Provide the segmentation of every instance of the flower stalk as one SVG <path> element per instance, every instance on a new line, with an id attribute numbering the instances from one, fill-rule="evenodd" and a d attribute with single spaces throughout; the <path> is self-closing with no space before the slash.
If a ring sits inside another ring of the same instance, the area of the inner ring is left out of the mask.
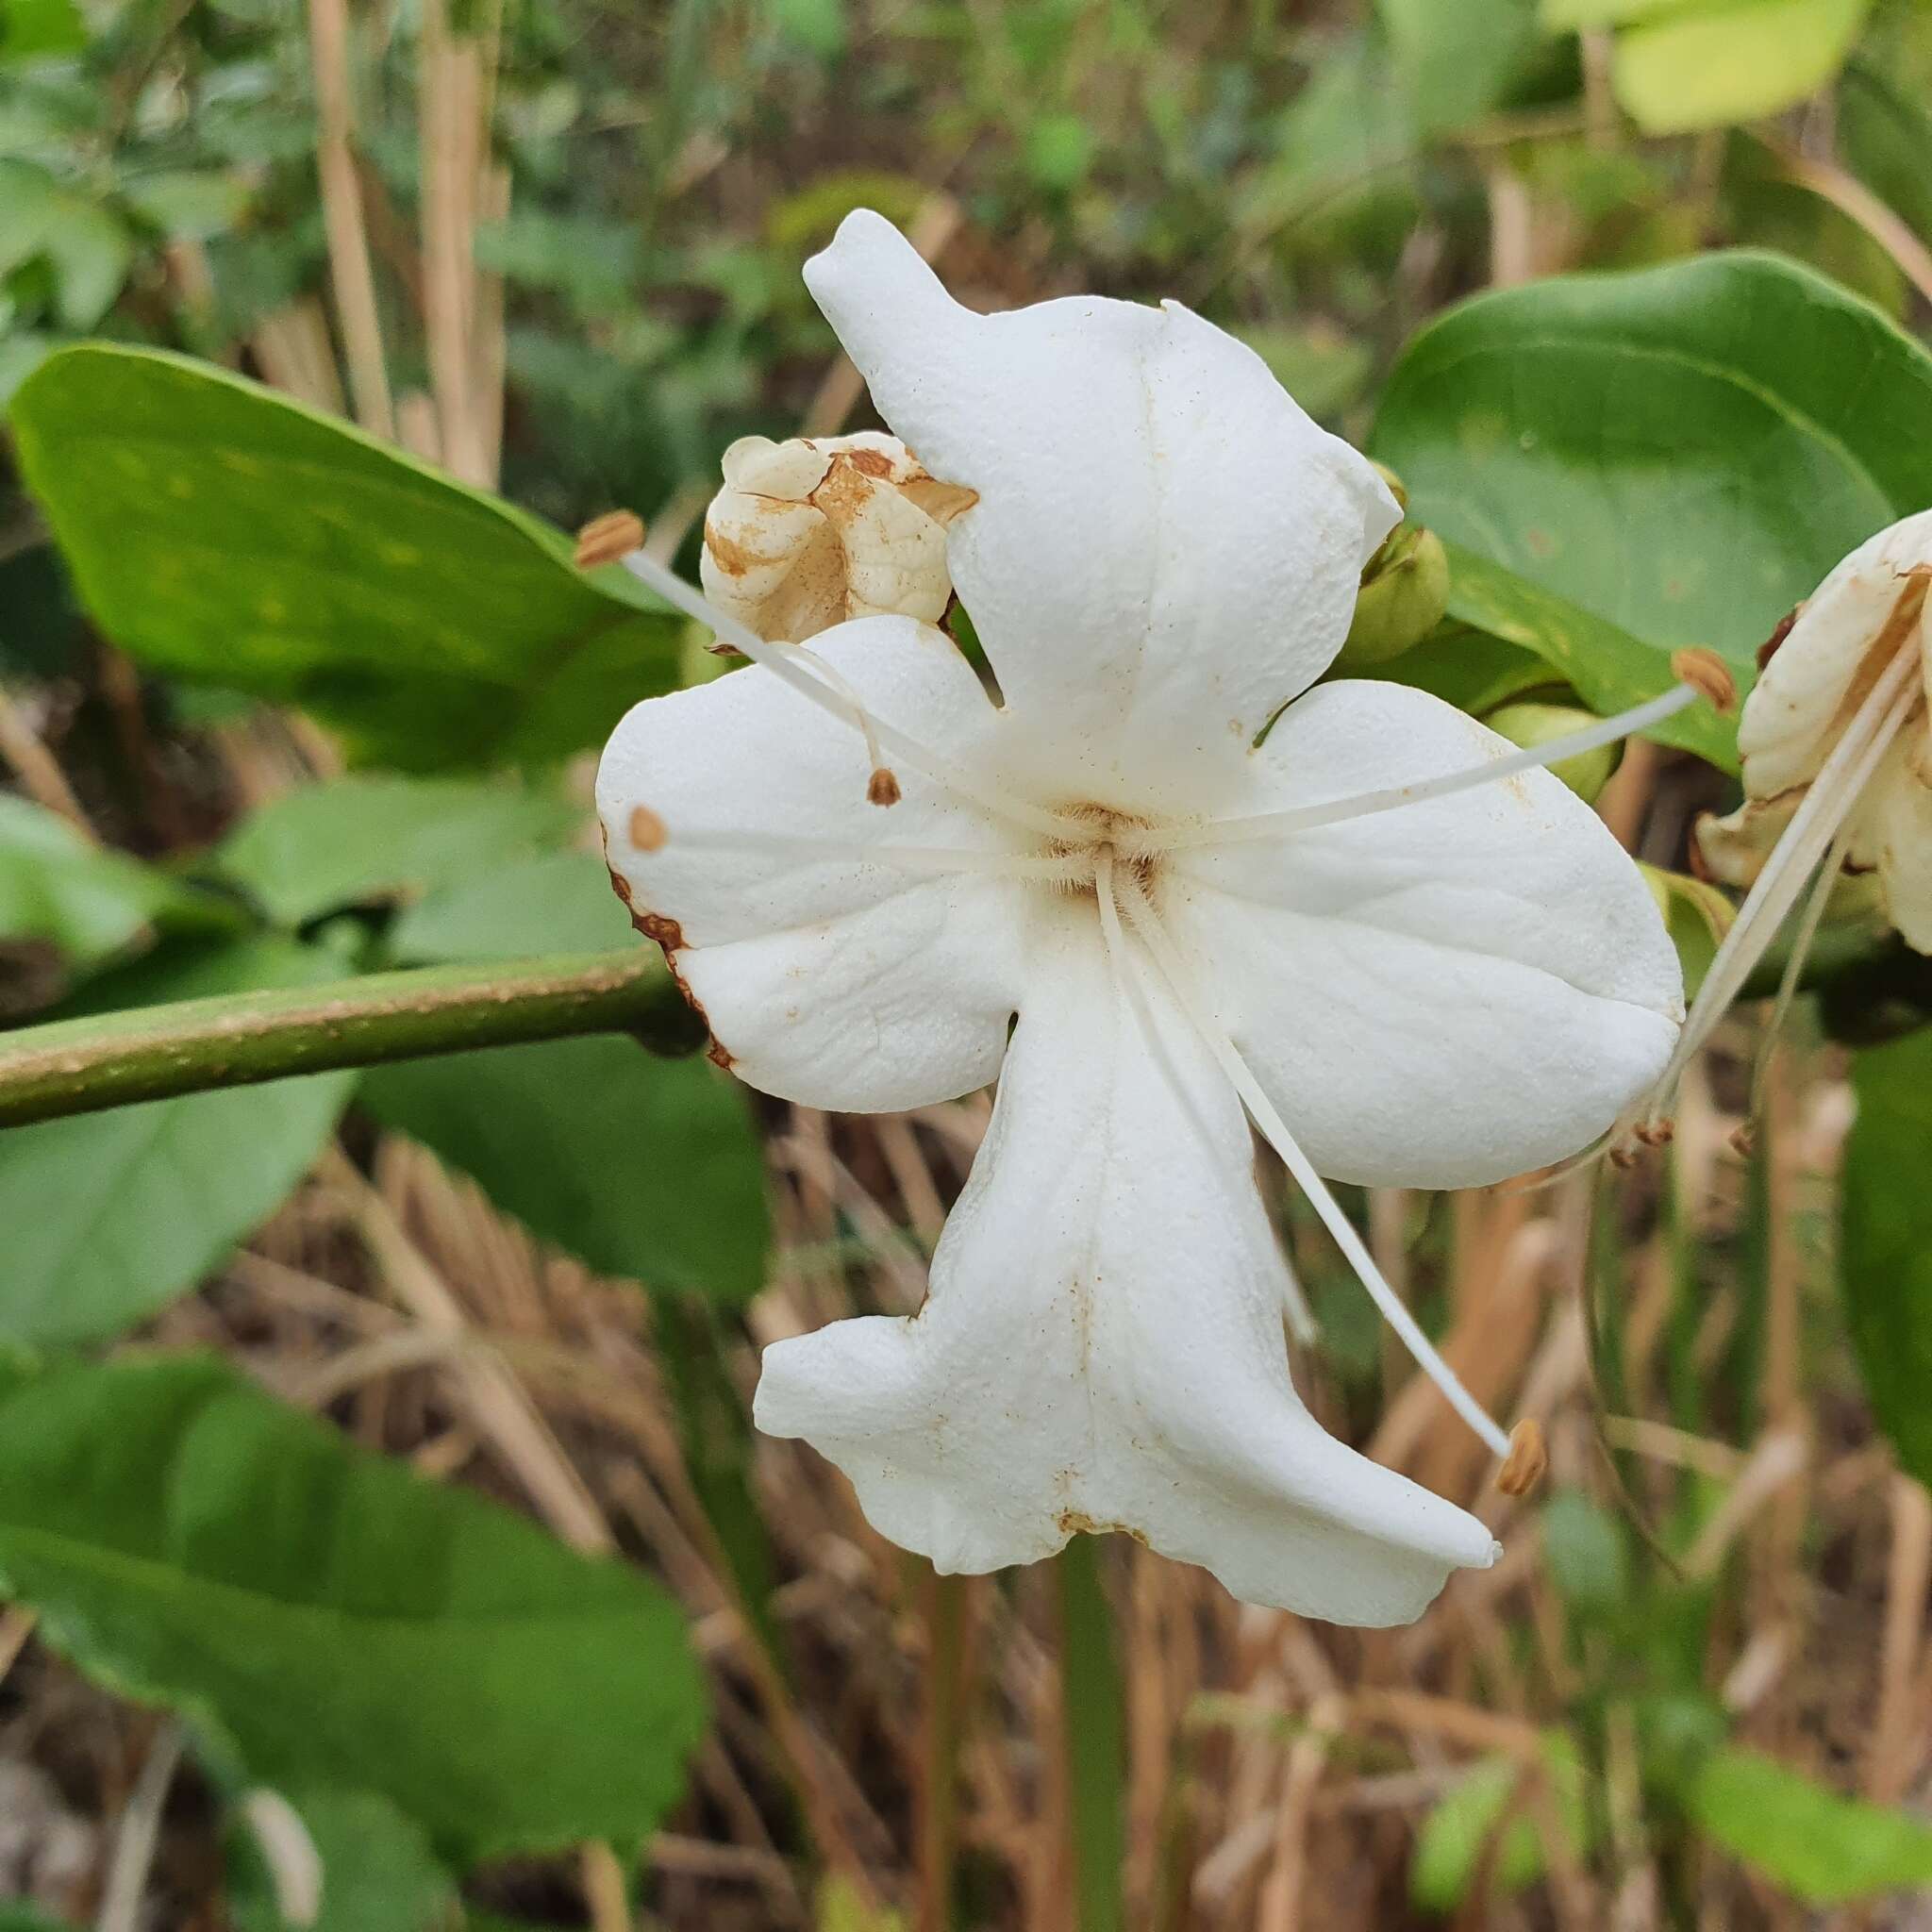
<path id="1" fill-rule="evenodd" d="M 27 1027 L 0 1037 L 0 1128 L 214 1089 L 255 1084 L 293 1074 L 353 1068 L 492 1046 L 598 1033 L 629 1033 L 660 1054 L 691 1053 L 703 1043 L 703 1032 L 656 951 L 627 948 L 620 952 L 403 970 L 320 985 L 183 1001 Z"/>

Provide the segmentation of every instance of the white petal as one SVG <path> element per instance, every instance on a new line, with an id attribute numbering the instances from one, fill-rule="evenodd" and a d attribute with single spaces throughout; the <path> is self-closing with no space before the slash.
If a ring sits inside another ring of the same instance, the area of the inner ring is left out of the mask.
<path id="1" fill-rule="evenodd" d="M 1484 1184 L 1550 1162 L 1588 1145 L 1662 1069 L 1683 1018 L 1680 966 L 1642 876 L 1592 811 L 1545 771 L 1341 824 L 1188 853 L 1159 901 L 1179 943 L 1194 958 L 1232 1036 L 1320 1172 L 1348 1181 L 1441 1188 Z M 1251 761 L 1251 811 L 1311 804 L 1463 769 L 1514 748 L 1439 699 L 1389 682 L 1324 684 L 1291 707 Z"/>
<path id="2" fill-rule="evenodd" d="M 1932 753 L 1923 714 L 1899 735 L 1859 805 L 1857 832 L 1848 855 L 1853 865 L 1874 867 L 1887 915 L 1907 943 L 1922 953 L 1932 953 Z"/>
<path id="3" fill-rule="evenodd" d="M 979 493 L 948 530 L 952 575 L 1016 712 L 1053 720 L 1062 780 L 1127 809 L 1173 805 L 1185 789 L 1189 755 L 1251 740 L 1276 708 L 1322 673 L 1345 637 L 1361 569 L 1399 514 L 1371 465 L 1308 419 L 1247 347 L 1174 304 L 1159 310 L 1097 297 L 1074 297 L 982 318 L 954 303 L 911 246 L 880 216 L 859 210 L 806 269 L 807 282 L 868 382 L 881 413 L 934 475 Z"/>
<path id="4" fill-rule="evenodd" d="M 1856 700 L 1853 685 L 1905 587 L 1902 573 L 1932 566 L 1932 510 L 1926 510 L 1883 529 L 1840 562 L 1814 592 L 1763 670 L 1740 719 L 1739 744 L 1747 791 L 1755 798 L 1772 797 L 1814 776 Z M 1919 646 L 1932 658 L 1932 626 L 1921 622 Z"/>
<path id="5" fill-rule="evenodd" d="M 597 793 L 608 860 L 641 928 L 661 941 L 736 1071 L 760 1090 L 831 1109 L 877 1110 L 930 1103 L 985 1084 L 997 1069 L 1019 987 L 1024 906 L 1011 881 L 968 874 L 934 874 L 819 852 L 808 841 L 827 841 L 853 853 L 893 845 L 997 854 L 1011 843 L 987 815 L 901 766 L 902 801 L 885 809 L 867 802 L 868 759 L 859 735 L 823 713 L 761 667 L 635 707 L 613 734 L 599 769 Z M 963 764 L 984 750 L 1000 723 L 971 668 L 942 633 L 902 618 L 874 618 L 824 632 L 812 646 L 884 719 Z"/>
<path id="6" fill-rule="evenodd" d="M 1497 1546 L 1478 1520 L 1329 1439 L 1304 1408 L 1290 1380 L 1283 1337 L 1284 1265 L 1255 1185 L 1250 1133 L 1234 1094 L 1181 1016 L 1139 983 L 1125 993 L 1113 976 L 1090 904 L 1061 908 L 1057 943 L 1032 974 L 986 1142 L 933 1261 L 930 1297 L 916 1319 L 854 1319 L 766 1350 L 756 1419 L 767 1432 L 808 1438 L 849 1474 L 874 1526 L 948 1571 L 981 1571 L 1049 1556 L 1077 1528 L 1125 1528 L 1169 1556 L 1209 1567 L 1237 1597 L 1343 1622 L 1382 1625 L 1414 1619 L 1456 1567 L 1492 1562 Z"/>

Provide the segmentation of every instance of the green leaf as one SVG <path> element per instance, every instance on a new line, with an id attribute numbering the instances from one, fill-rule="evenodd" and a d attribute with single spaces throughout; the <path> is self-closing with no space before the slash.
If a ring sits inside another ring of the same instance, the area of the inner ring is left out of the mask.
<path id="1" fill-rule="evenodd" d="M 436 1857 L 425 1833 L 381 1794 L 323 1788 L 304 1793 L 294 1807 L 322 1862 L 320 1910 L 312 1917 L 288 1917 L 277 1893 L 272 1868 L 243 1813 L 238 1814 L 229 1831 L 229 1907 L 236 1932 L 441 1932 L 452 1924 L 458 1898 L 450 1874 Z"/>
<path id="2" fill-rule="evenodd" d="M 814 1932 L 908 1932 L 908 1922 L 902 1913 L 892 1907 L 869 1906 L 847 1877 L 834 1872 L 824 1880 L 814 1902 Z"/>
<path id="3" fill-rule="evenodd" d="M 122 950 L 155 924 L 204 929 L 229 923 L 221 903 L 120 852 L 93 845 L 59 815 L 10 794 L 0 793 L 0 940 L 43 940 L 56 945 L 71 964 L 90 966 Z"/>
<path id="4" fill-rule="evenodd" d="M 1667 14 L 1695 5 L 1697 0 L 1541 0 L 1541 14 L 1543 25 L 1550 29 L 1577 29 L 1624 24 L 1657 14 Z"/>
<path id="5" fill-rule="evenodd" d="M 1403 654 L 1354 675 L 1400 682 L 1428 691 L 1477 718 L 1507 700 L 1552 684 L 1551 669 L 1539 655 L 1482 628 L 1450 622 Z"/>
<path id="6" fill-rule="evenodd" d="M 214 858 L 221 870 L 250 891 L 272 919 L 291 925 L 373 898 L 416 893 L 480 874 L 536 846 L 558 843 L 571 832 L 580 815 L 557 796 L 513 785 L 367 774 L 305 787 L 260 807 L 225 841 Z"/>
<path id="7" fill-rule="evenodd" d="M 1925 1398 L 1932 1382 L 1932 1191 L 1925 1187 L 1924 1150 L 1932 1141 L 1932 1032 L 1924 1031 L 1856 1056 L 1853 1078 L 1858 1107 L 1845 1149 L 1841 1200 L 1841 1267 L 1851 1335 L 1875 1415 L 1907 1473 L 1932 1485 L 1932 1406 Z"/>
<path id="8" fill-rule="evenodd" d="M 0 171 L 0 201 L 14 204 L 0 220 L 0 265 L 9 268 L 35 256 L 44 257 L 54 273 L 54 307 L 59 321 L 71 329 L 87 329 L 99 322 L 118 297 L 133 258 L 133 245 L 119 217 L 98 204 L 57 186 L 43 175 L 37 183 L 29 178 L 41 172 L 15 163 Z"/>
<path id="9" fill-rule="evenodd" d="M 453 1862 L 596 1837 L 634 1846 L 680 1791 L 682 1763 L 704 1727 L 704 1690 L 675 1606 L 639 1572 L 569 1552 L 526 1520 L 463 1491 L 439 1488 L 274 1401 L 214 1359 L 125 1357 L 102 1367 L 66 1365 L 0 1375 L 0 1575 L 9 1595 L 40 1610 L 42 1633 L 91 1675 L 132 1696 L 186 1711 L 216 1757 L 231 1757 L 250 1781 L 298 1792 L 325 1784 L 377 1792 L 422 1826 Z"/>
<path id="10" fill-rule="evenodd" d="M 0 157 L 0 275 L 5 275 L 41 254 L 58 215 L 61 198 L 58 184 L 43 169 L 20 159 Z"/>
<path id="11" fill-rule="evenodd" d="M 90 33 L 74 0 L 0 0 L 0 62 L 80 52 L 88 45 Z M 5 1932 L 4 1921 L 0 1921 L 0 1932 Z"/>
<path id="12" fill-rule="evenodd" d="M 1733 252 L 1625 275 L 1573 276 L 1491 292 L 1452 310 L 1412 341 L 1393 376 L 1375 423 L 1373 450 L 1405 479 L 1414 514 L 1447 540 L 1662 651 L 1695 643 L 1717 648 L 1747 685 L 1757 646 L 1841 557 L 1878 528 L 1932 502 L 1932 357 L 1871 307 L 1814 274 L 1775 258 Z M 1483 587 L 1458 570 L 1457 597 L 1473 598 Z"/>
<path id="13" fill-rule="evenodd" d="M 239 177 L 215 170 L 183 170 L 158 171 L 126 177 L 119 183 L 123 198 L 166 235 L 205 240 L 226 231 L 236 224 L 247 208 L 250 191 Z"/>
<path id="14" fill-rule="evenodd" d="M 1849 65 L 1839 89 L 1840 142 L 1850 167 L 1921 236 L 1932 231 L 1932 106 L 1914 75 L 1863 54 Z"/>
<path id="15" fill-rule="evenodd" d="M 1607 717 L 1663 692 L 1674 683 L 1669 650 L 1642 642 L 1628 632 L 1472 551 L 1447 545 L 1452 567 L 1448 616 L 1538 656 L 1600 714 Z M 1701 703 L 1673 716 L 1643 734 L 1657 741 L 1690 750 L 1728 770 L 1737 770 L 1736 722 Z"/>
<path id="16" fill-rule="evenodd" d="M 273 1212 L 302 1177 L 326 1141 L 353 1084 L 353 1074 L 330 1074 L 170 1099 L 0 1132 L 0 1225 L 7 1229 L 7 1264 L 0 1277 L 0 1341 L 41 1344 L 75 1342 L 112 1335 L 146 1318 L 187 1289 Z M 148 960 L 91 985 L 85 1008 L 96 1010 L 328 978 L 331 963 L 288 941 L 258 937 Z"/>
<path id="17" fill-rule="evenodd" d="M 1542 1550 L 1552 1576 L 1559 1591 L 1573 1605 L 1605 1610 L 1624 1602 L 1630 1592 L 1629 1555 L 1620 1522 L 1581 1490 L 1564 1489 L 1552 1495 L 1542 1513 L 1541 1527 Z"/>
<path id="18" fill-rule="evenodd" d="M 1409 1874 L 1410 1894 L 1418 1905 L 1444 1914 L 1461 1904 L 1499 1825 L 1504 1834 L 1493 1870 L 1493 1887 L 1500 1895 L 1513 1892 L 1535 1881 L 1544 1870 L 1547 1856 L 1538 1825 L 1522 1805 L 1505 1824 L 1505 1811 L 1523 1776 L 1524 1767 L 1512 1757 L 1494 1757 L 1481 1759 L 1432 1808 L 1419 1830 Z M 1582 1773 L 1574 1743 L 1561 1732 L 1548 1732 L 1543 1737 L 1544 1768 L 1554 1788 L 1557 1812 L 1574 1848 L 1587 1843 L 1588 1817 L 1583 1799 Z"/>
<path id="19" fill-rule="evenodd" d="M 31 1907 L 16 1904 L 0 1905 L 0 1932 L 72 1932 L 72 1927 L 44 1916 Z"/>
<path id="20" fill-rule="evenodd" d="M 495 498 L 465 487 L 344 425 L 213 367 L 163 352 L 89 343 L 51 356 L 18 390 L 10 413 L 23 467 L 100 627 L 142 662 L 163 671 L 302 706 L 345 733 L 360 757 L 411 770 L 556 758 L 601 741 L 631 702 L 672 687 L 679 625 L 616 567 L 589 576 L 575 570 L 562 534 Z"/>
<path id="21" fill-rule="evenodd" d="M 359 1098 L 385 1124 L 421 1141 L 478 1182 L 495 1204 L 600 1272 L 731 1301 L 748 1299 L 762 1285 L 767 1230 L 762 1168 L 743 1090 L 703 1061 L 658 1059 L 625 1039 L 599 1038 L 541 1042 L 379 1068 L 365 1075 Z"/>
<path id="22" fill-rule="evenodd" d="M 1871 0 L 1735 0 L 1724 4 L 1640 22 L 1620 34 L 1613 48 L 1612 85 L 1617 100 L 1648 134 L 1668 134 L 1744 123 L 1781 111 L 1821 90 L 1837 75 L 1870 10 Z"/>
<path id="23" fill-rule="evenodd" d="M 1844 1798 L 1786 1765 L 1748 1750 L 1726 1748 L 1712 1755 L 1690 1789 L 1690 1809 L 1706 1832 L 1744 1862 L 1807 1905 L 1834 1905 L 1896 1890 L 1932 1885 L 1932 1826 L 1906 1813 Z"/>
<path id="24" fill-rule="evenodd" d="M 1501 102 L 1541 37 L 1535 0 L 1377 0 L 1377 8 L 1391 49 L 1397 77 L 1419 132 L 1425 134 L 1459 127 L 1491 110 Z"/>
<path id="25" fill-rule="evenodd" d="M 616 949 L 636 937 L 627 915 L 613 891 L 603 860 L 579 851 L 540 853 L 462 876 L 430 892 L 398 917 L 387 935 L 390 954 L 400 962 L 453 961 Z"/>

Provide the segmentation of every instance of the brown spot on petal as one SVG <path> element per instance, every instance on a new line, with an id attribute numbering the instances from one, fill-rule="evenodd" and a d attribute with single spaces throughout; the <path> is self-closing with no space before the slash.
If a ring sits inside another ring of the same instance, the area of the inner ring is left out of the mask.
<path id="1" fill-rule="evenodd" d="M 645 806 L 638 805 L 631 811 L 628 822 L 628 833 L 631 843 L 641 851 L 653 852 L 662 849 L 667 838 L 666 828 L 660 817 Z"/>
<path id="2" fill-rule="evenodd" d="M 749 548 L 725 536 L 713 525 L 708 523 L 705 531 L 705 547 L 712 561 L 728 576 L 742 576 L 765 561 Z"/>
<path id="3" fill-rule="evenodd" d="M 1760 672 L 1766 668 L 1803 613 L 1805 606 L 1801 604 L 1792 608 L 1777 625 L 1767 639 L 1758 648 L 1756 655 L 1756 665 Z"/>
<path id="4" fill-rule="evenodd" d="M 894 466 L 891 458 L 883 452 L 862 448 L 843 453 L 841 459 L 868 475 L 881 479 L 890 479 Z"/>
<path id="5" fill-rule="evenodd" d="M 1069 1508 L 1060 1510 L 1056 1518 L 1057 1525 L 1064 1535 L 1084 1534 L 1094 1535 L 1116 1534 L 1126 1535 L 1146 1547 L 1151 1547 L 1144 1533 L 1126 1524 L 1098 1521 L 1082 1512 Z"/>
<path id="6" fill-rule="evenodd" d="M 615 562 L 641 547 L 644 540 L 644 525 L 638 516 L 627 510 L 616 510 L 593 519 L 577 532 L 575 561 L 577 568 L 586 569 Z"/>
<path id="7" fill-rule="evenodd" d="M 1509 1452 L 1497 1477 L 1497 1486 L 1507 1496 L 1521 1497 L 1534 1488 L 1547 1469 L 1548 1457 L 1543 1433 L 1540 1424 L 1534 1418 L 1523 1418 L 1511 1432 Z"/>
<path id="8" fill-rule="evenodd" d="M 678 921 L 651 911 L 633 911 L 633 924 L 643 936 L 658 943 L 669 956 L 686 945 Z"/>
<path id="9" fill-rule="evenodd" d="M 922 473 L 901 485 L 901 492 L 928 517 L 943 525 L 976 504 L 979 499 L 977 491 L 942 481 Z"/>
<path id="10" fill-rule="evenodd" d="M 869 802 L 877 807 L 891 807 L 901 801 L 902 791 L 894 773 L 885 766 L 874 770 L 870 775 L 867 792 Z"/>

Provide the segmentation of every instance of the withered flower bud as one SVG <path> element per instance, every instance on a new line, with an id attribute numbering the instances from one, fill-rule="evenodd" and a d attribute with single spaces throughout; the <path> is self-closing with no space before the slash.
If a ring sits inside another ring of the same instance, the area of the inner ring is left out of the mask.
<path id="1" fill-rule="evenodd" d="M 974 492 L 933 479 L 896 438 L 870 432 L 846 437 L 774 441 L 758 437 L 741 439 L 724 454 L 724 486 L 708 510 L 701 569 L 707 595 L 767 640 L 799 642 L 848 618 L 894 613 L 936 624 L 952 597 L 943 526 L 975 500 Z"/>

